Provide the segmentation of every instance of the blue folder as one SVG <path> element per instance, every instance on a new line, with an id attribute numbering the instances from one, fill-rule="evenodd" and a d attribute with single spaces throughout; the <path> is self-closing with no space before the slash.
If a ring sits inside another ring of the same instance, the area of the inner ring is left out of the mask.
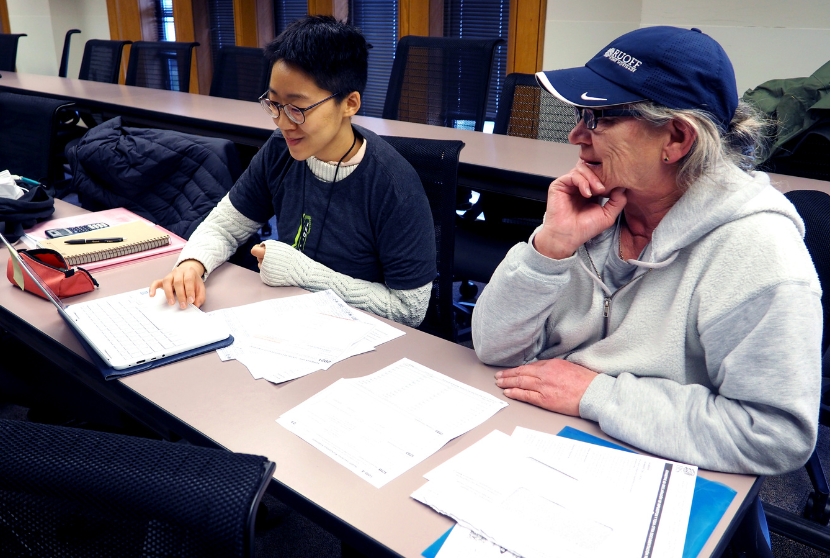
<path id="1" fill-rule="evenodd" d="M 735 490 L 723 484 L 697 476 L 696 480 L 686 537 L 683 558 L 693 558 L 699 555 L 702 548 L 732 501 L 736 494 Z M 619 445 L 568 426 L 559 431 L 558 435 L 567 438 L 629 452 L 633 451 Z M 421 553 L 426 558 L 434 558 L 451 531 L 452 527 Z"/>

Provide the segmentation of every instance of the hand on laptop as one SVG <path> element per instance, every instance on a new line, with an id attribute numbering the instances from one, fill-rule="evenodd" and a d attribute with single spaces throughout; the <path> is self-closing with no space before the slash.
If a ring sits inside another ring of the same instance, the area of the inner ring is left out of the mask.
<path id="1" fill-rule="evenodd" d="M 153 298 L 157 289 L 163 289 L 169 306 L 178 301 L 180 308 L 184 309 L 191 303 L 198 307 L 204 303 L 206 296 L 206 290 L 202 277 L 205 272 L 204 266 L 196 260 L 186 260 L 181 263 L 162 279 L 153 281 L 150 287 L 149 295 Z"/>

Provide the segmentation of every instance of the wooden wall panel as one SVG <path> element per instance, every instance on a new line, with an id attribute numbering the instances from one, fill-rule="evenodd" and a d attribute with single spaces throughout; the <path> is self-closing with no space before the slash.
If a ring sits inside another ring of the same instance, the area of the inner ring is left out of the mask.
<path id="1" fill-rule="evenodd" d="M 152 3 L 140 0 L 107 0 L 107 12 L 111 39 L 136 41 L 143 40 L 156 40 L 154 25 L 143 25 L 150 16 L 151 22 L 155 20 L 155 15 L 153 11 L 147 12 L 148 6 L 152 11 Z M 123 52 L 119 83 L 124 83 L 127 65 L 129 60 L 130 47 L 128 44 Z M 152 30 L 153 36 L 147 36 Z"/>
<path id="2" fill-rule="evenodd" d="M 108 19 L 110 30 L 110 36 L 112 40 L 130 40 L 132 41 L 143 40 L 142 25 L 142 12 L 139 0 L 107 0 Z"/>
<path id="3" fill-rule="evenodd" d="M 11 33 L 11 30 L 9 16 L 6 0 L 0 0 L 0 32 L 5 33 Z"/>
<path id="4" fill-rule="evenodd" d="M 211 81 L 213 73 L 213 63 L 211 45 L 212 43 L 210 29 L 210 14 L 208 0 L 192 0 L 194 38 L 201 45 L 195 49 L 194 56 L 194 60 L 197 70 L 196 78 L 198 83 L 198 93 L 209 95 Z M 192 88 L 191 92 L 195 92 Z"/>
<path id="5" fill-rule="evenodd" d="M 258 35 L 257 22 L 257 0 L 233 0 L 234 19 L 235 31 L 235 44 L 238 46 L 253 47 L 257 47 L 261 46 Z"/>
<path id="6" fill-rule="evenodd" d="M 399 0 L 399 38 L 407 35 L 430 36 L 430 3 L 423 0 Z"/>
<path id="7" fill-rule="evenodd" d="M 546 8 L 546 0 L 510 0 L 510 18 L 508 44 L 507 72 L 534 73 L 542 69 Z"/>
<path id="8" fill-rule="evenodd" d="M 273 5 L 271 0 L 234 0 L 235 43 L 237 46 L 256 47 L 262 48 L 274 38 Z"/>
<path id="9" fill-rule="evenodd" d="M 311 15 L 334 15 L 333 0 L 308 0 L 308 13 Z"/>

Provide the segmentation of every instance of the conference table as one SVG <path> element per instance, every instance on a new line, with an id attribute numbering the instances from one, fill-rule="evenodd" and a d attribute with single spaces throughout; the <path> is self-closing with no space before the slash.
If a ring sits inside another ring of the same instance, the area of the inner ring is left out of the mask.
<path id="1" fill-rule="evenodd" d="M 4 71 L 0 77 L 0 91 L 39 95 L 72 101 L 82 108 L 101 112 L 108 116 L 121 115 L 129 125 L 157 127 L 228 139 L 240 144 L 259 147 L 268 139 L 275 129 L 274 121 L 256 103 L 194 94 L 57 77 Z M 490 191 L 532 200 L 545 201 L 548 186 L 553 179 L 569 171 L 578 160 L 578 146 L 527 138 L 500 135 L 356 115 L 352 121 L 380 135 L 445 140 L 460 140 L 466 144 L 460 155 L 459 185 L 478 191 Z M 779 190 L 807 189 L 829 191 L 829 182 L 783 175 L 772 175 L 774 183 Z"/>
<path id="2" fill-rule="evenodd" d="M 40 352 L 75 379 L 166 438 L 265 456 L 277 464 L 269 492 L 340 538 L 345 544 L 369 556 L 417 556 L 453 524 L 450 519 L 408 497 L 425 482 L 424 474 L 496 429 L 510 435 L 516 425 L 555 434 L 567 425 L 608 440 L 595 423 L 542 410 L 528 404 L 507 399 L 494 384 L 494 368 L 480 363 L 473 350 L 389 321 L 406 334 L 380 346 L 374 351 L 349 358 L 327 369 L 278 385 L 256 379 L 237 361 L 221 362 L 215 351 L 117 380 L 105 381 L 75 337 L 50 303 L 7 283 L 0 290 L 0 327 Z M 405 357 L 508 402 L 508 406 L 479 426 L 452 441 L 415 467 L 378 489 L 277 424 L 277 417 L 341 378 L 366 376 Z M 209 311 L 278 297 L 295 296 L 306 292 L 296 288 L 272 288 L 263 284 L 256 273 L 227 263 L 211 274 L 204 310 Z M 95 273 L 100 289 L 68 300 L 69 304 L 143 287 L 170 271 L 176 256 L 171 255 Z M 731 486 L 738 493 L 704 546 L 700 556 L 719 555 L 737 522 L 760 487 L 761 478 L 700 470 L 700 476 Z M 55 218 L 75 214 L 84 210 L 57 199 Z M 3 251 L 0 264 L 4 269 L 9 255 Z"/>
<path id="3" fill-rule="evenodd" d="M 0 91 L 40 95 L 74 102 L 81 108 L 103 112 L 107 116 L 120 115 L 130 125 L 172 129 L 196 134 L 225 138 L 244 145 L 259 147 L 270 137 L 276 126 L 257 103 L 193 94 L 41 75 L 1 72 Z M 569 145 L 405 122 L 356 115 L 352 121 L 380 135 L 462 141 L 466 143 L 460 157 L 459 178 L 461 185 L 480 190 L 503 191 L 508 187 L 512 195 L 533 199 L 542 199 L 552 178 L 569 170 L 577 160 L 577 147 Z"/>

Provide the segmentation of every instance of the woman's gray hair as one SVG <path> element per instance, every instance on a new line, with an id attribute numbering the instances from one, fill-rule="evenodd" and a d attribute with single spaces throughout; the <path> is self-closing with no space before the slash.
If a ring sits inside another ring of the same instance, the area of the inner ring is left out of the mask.
<path id="1" fill-rule="evenodd" d="M 687 155 L 679 161 L 680 166 L 677 177 L 678 186 L 684 189 L 722 162 L 733 163 L 746 172 L 754 169 L 757 161 L 763 161 L 767 134 L 770 124 L 764 115 L 751 104 L 740 100 L 738 106 L 726 132 L 721 132 L 708 113 L 699 109 L 671 109 L 649 101 L 632 105 L 638 112 L 640 118 L 655 126 L 661 126 L 673 120 L 683 121 L 691 127 L 696 134 L 696 139 Z"/>

